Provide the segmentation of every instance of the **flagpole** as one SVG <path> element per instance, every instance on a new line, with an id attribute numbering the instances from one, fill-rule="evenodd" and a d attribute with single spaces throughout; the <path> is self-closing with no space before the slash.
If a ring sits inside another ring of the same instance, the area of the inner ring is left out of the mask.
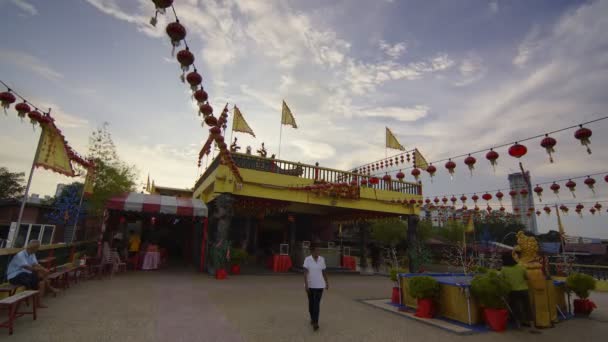
<path id="1" fill-rule="evenodd" d="M 41 131 L 37 147 L 34 158 L 32 164 L 28 180 L 22 200 L 17 222 L 17 229 L 19 229 L 22 221 L 24 211 L 28 196 L 35 168 L 36 162 L 39 156 L 40 151 L 42 144 L 42 139 L 44 131 L 43 127 L 41 125 Z M 50 114 L 50 108 L 48 114 L 46 115 Z"/>
<path id="2" fill-rule="evenodd" d="M 229 143 L 232 144 L 232 138 L 234 127 L 235 117 L 236 105 L 234 105 L 233 110 L 233 121 L 231 127 Z"/>
<path id="3" fill-rule="evenodd" d="M 278 154 L 278 159 L 280 159 L 281 151 L 282 132 L 282 130 L 283 124 L 281 120 L 280 131 L 279 143 Z"/>

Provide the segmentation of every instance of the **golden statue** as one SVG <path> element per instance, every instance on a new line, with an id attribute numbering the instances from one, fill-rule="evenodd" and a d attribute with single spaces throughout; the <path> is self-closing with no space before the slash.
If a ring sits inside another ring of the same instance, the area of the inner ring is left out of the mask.
<path id="1" fill-rule="evenodd" d="M 552 327 L 552 321 L 557 320 L 557 309 L 554 301 L 549 298 L 550 286 L 553 286 L 551 282 L 547 280 L 543 272 L 541 257 L 538 255 L 539 247 L 537 240 L 531 236 L 526 236 L 522 230 L 517 233 L 517 243 L 512 252 L 513 258 L 522 266 L 526 268 L 526 273 L 530 294 L 531 307 L 535 318 L 535 325 L 540 328 Z"/>

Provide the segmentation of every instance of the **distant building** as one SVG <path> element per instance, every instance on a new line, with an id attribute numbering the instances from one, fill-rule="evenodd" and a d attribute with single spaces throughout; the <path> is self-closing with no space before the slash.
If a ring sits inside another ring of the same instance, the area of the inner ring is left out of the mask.
<path id="1" fill-rule="evenodd" d="M 188 189 L 175 188 L 160 186 L 156 186 L 155 184 L 149 193 L 154 194 L 166 196 L 170 196 L 184 198 L 192 198 L 193 196 L 193 191 Z"/>
<path id="2" fill-rule="evenodd" d="M 525 174 L 519 173 L 514 173 L 507 176 L 510 184 L 510 188 L 516 190 L 518 194 L 511 197 L 512 205 L 514 209 L 514 213 L 522 224 L 526 226 L 526 230 L 534 234 L 538 234 L 538 229 L 536 219 L 536 215 L 534 214 L 534 210 L 530 211 L 530 208 L 534 209 L 534 198 L 531 185 L 529 172 L 527 170 Z M 528 196 L 522 196 L 519 192 L 523 189 L 527 189 L 528 192 Z M 515 211 L 515 207 L 519 209 L 519 211 Z"/>

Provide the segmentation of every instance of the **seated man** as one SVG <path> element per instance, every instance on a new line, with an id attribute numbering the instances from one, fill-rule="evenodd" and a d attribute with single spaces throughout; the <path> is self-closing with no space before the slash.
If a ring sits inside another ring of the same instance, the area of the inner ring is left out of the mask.
<path id="1" fill-rule="evenodd" d="M 47 276 L 50 274 L 49 270 L 39 265 L 35 254 L 38 250 L 40 246 L 40 242 L 37 240 L 31 240 L 28 244 L 26 248 L 15 255 L 10 262 L 7 269 L 7 279 L 11 284 L 23 286 L 29 290 L 40 290 L 39 303 L 39 307 L 45 308 L 41 301 L 47 287 L 54 293 L 58 292 L 58 290 L 50 286 Z"/>

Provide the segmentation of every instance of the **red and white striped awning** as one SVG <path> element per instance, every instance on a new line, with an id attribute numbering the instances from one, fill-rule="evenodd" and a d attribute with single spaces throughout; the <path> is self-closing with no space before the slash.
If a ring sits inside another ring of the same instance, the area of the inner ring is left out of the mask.
<path id="1" fill-rule="evenodd" d="M 207 207 L 201 200 L 192 198 L 181 198 L 169 196 L 153 195 L 132 192 L 117 197 L 111 198 L 107 203 L 105 208 L 109 209 L 136 212 L 157 213 L 181 216 L 207 217 L 208 213 Z"/>

